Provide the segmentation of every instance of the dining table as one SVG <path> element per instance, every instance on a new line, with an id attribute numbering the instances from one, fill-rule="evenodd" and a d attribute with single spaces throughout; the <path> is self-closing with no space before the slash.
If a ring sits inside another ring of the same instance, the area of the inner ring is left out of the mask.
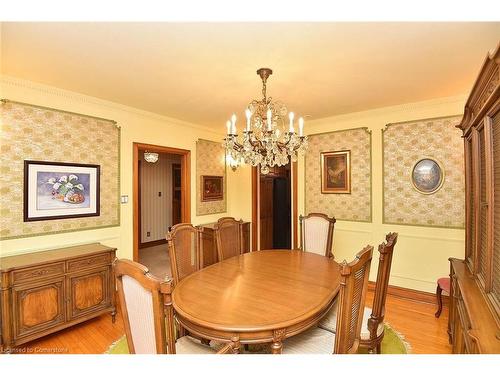
<path id="1" fill-rule="evenodd" d="M 255 251 L 232 257 L 204 268 L 182 279 L 175 287 L 172 294 L 172 302 L 178 322 L 189 332 L 198 337 L 219 342 L 234 342 L 237 348 L 242 344 L 255 344 L 270 343 L 272 354 L 281 354 L 284 339 L 298 334 L 317 324 L 325 316 L 332 306 L 338 293 L 340 284 L 340 271 L 339 264 L 331 258 L 316 254 L 299 250 L 273 250 Z"/>

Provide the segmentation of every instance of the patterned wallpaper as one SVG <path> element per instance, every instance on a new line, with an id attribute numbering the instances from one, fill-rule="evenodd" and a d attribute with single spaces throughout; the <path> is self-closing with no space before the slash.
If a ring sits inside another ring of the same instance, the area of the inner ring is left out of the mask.
<path id="1" fill-rule="evenodd" d="M 371 132 L 366 128 L 359 128 L 312 135 L 308 136 L 309 147 L 305 155 L 305 213 L 320 212 L 333 216 L 339 220 L 372 222 L 371 203 Z M 321 194 L 321 176 L 320 153 L 328 151 L 339 151 L 343 150 L 351 150 L 351 194 Z"/>
<path id="2" fill-rule="evenodd" d="M 119 196 L 120 131 L 116 124 L 112 121 L 9 101 L 2 101 L 0 106 L 1 120 L 0 168 L 2 177 L 0 181 L 0 240 L 83 230 L 120 225 Z M 23 221 L 24 160 L 34 160 L 96 164 L 101 166 L 100 216 L 80 218 L 62 219 L 28 222 Z"/>
<path id="3" fill-rule="evenodd" d="M 390 124 L 382 131 L 384 154 L 384 209 L 384 223 L 455 228 L 464 228 L 465 208 L 464 196 L 465 192 L 463 142 L 460 131 L 454 127 L 461 121 L 461 116 L 454 116 Z M 444 182 L 441 189 L 430 195 L 422 194 L 415 190 L 411 182 L 411 169 L 416 162 L 425 157 L 435 158 L 444 168 Z"/>
<path id="4" fill-rule="evenodd" d="M 200 139 L 197 141 L 196 170 L 196 187 L 197 195 L 196 199 L 197 205 L 196 211 L 197 215 L 205 215 L 227 212 L 227 189 L 226 174 L 225 151 L 220 142 L 216 142 Z M 223 182 L 224 186 L 223 191 L 223 200 L 203 202 L 201 200 L 201 175 L 219 176 L 223 176 Z"/>

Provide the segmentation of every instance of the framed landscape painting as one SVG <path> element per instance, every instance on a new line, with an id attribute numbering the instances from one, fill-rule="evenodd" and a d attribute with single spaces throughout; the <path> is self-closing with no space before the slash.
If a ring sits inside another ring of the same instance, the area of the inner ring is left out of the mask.
<path id="1" fill-rule="evenodd" d="M 201 178 L 202 195 L 201 199 L 203 202 L 210 201 L 214 201 L 223 200 L 223 176 L 210 176 L 202 175 Z"/>
<path id="2" fill-rule="evenodd" d="M 326 194 L 331 193 L 350 194 L 351 190 L 351 175 L 350 154 L 350 150 L 341 151 L 321 152 L 321 193 Z"/>
<path id="3" fill-rule="evenodd" d="M 81 217 L 100 216 L 100 166 L 97 165 L 24 160 L 24 222 L 33 221 Z"/>

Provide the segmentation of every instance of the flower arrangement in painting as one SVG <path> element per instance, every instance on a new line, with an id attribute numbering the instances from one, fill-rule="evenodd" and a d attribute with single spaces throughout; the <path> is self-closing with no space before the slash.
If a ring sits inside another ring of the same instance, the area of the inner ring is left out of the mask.
<path id="1" fill-rule="evenodd" d="M 48 178 L 47 184 L 52 185 L 52 193 L 53 199 L 57 199 L 64 202 L 76 204 L 81 203 L 85 201 L 85 197 L 83 193 L 84 189 L 84 185 L 78 182 L 78 176 L 71 174 L 69 176 L 63 175 L 59 179 L 53 178 Z"/>

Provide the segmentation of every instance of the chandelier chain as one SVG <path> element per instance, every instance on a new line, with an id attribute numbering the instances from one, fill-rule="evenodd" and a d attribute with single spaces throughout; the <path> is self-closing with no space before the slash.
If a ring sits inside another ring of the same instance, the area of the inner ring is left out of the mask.
<path id="1" fill-rule="evenodd" d="M 266 94 L 267 85 L 266 84 L 266 80 L 263 79 L 262 82 L 263 80 L 263 89 L 262 87 L 263 101 L 265 103 L 267 103 Z"/>

